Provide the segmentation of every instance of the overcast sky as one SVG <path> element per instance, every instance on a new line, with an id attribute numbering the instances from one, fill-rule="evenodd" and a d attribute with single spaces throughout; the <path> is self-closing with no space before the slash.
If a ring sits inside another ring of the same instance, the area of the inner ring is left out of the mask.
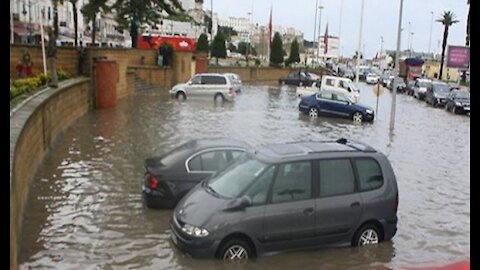
<path id="1" fill-rule="evenodd" d="M 440 48 L 443 32 L 443 25 L 435 21 L 443 11 L 452 11 L 460 22 L 449 28 L 448 45 L 465 45 L 466 23 L 468 12 L 467 0 L 404 0 L 402 25 L 404 29 L 402 37 L 402 49 L 408 48 L 408 22 L 411 22 L 410 32 L 413 32 L 412 46 L 414 51 L 428 51 L 432 16 L 430 12 L 434 11 L 434 19 L 432 31 L 431 51 L 438 52 Z M 253 22 L 261 24 L 267 24 L 269 19 L 270 7 L 272 7 L 273 23 L 285 26 L 291 26 L 303 32 L 306 40 L 313 40 L 316 0 L 204 0 L 204 8 L 209 9 L 213 1 L 213 10 L 221 16 L 248 17 L 247 13 L 251 11 L 253 5 Z M 381 46 L 381 35 L 384 40 L 383 49 L 396 49 L 400 0 L 364 0 L 363 43 L 365 47 L 365 57 L 372 58 Z M 353 55 L 358 46 L 361 4 L 361 0 L 343 0 L 343 9 L 341 31 L 343 55 Z M 339 35 L 341 0 L 318 0 L 323 7 L 321 19 L 321 34 L 325 34 L 325 28 L 328 21 L 328 34 L 333 35 Z M 318 31 L 318 16 L 317 18 L 317 33 Z"/>

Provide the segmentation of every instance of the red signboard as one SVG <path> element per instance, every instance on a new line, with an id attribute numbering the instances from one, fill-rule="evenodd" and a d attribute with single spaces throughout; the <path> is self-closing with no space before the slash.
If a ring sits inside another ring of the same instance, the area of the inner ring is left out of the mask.
<path id="1" fill-rule="evenodd" d="M 196 42 L 192 39 L 186 37 L 170 36 L 160 36 L 140 35 L 138 39 L 138 48 L 147 49 L 158 49 L 162 43 L 167 43 L 171 45 L 175 51 L 189 51 L 194 52 L 195 50 Z"/>
<path id="2" fill-rule="evenodd" d="M 448 48 L 447 67 L 456 68 L 467 69 L 469 68 L 470 58 L 470 48 L 465 46 L 449 46 Z"/>

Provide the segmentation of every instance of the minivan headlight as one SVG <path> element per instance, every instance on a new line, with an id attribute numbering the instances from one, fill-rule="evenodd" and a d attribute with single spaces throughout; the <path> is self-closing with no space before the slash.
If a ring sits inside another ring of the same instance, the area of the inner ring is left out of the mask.
<path id="1" fill-rule="evenodd" d="M 186 224 L 182 227 L 182 231 L 191 236 L 200 237 L 204 237 L 208 236 L 209 232 L 206 229 L 202 228 L 187 224 Z"/>

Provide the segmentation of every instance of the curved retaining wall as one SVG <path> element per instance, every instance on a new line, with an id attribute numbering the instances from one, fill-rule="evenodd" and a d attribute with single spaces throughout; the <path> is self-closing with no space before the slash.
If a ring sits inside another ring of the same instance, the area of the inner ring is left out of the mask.
<path id="1" fill-rule="evenodd" d="M 92 97 L 89 78 L 78 78 L 59 83 L 59 88 L 55 89 L 48 88 L 27 99 L 21 104 L 11 111 L 10 120 L 10 269 L 16 269 L 21 237 L 23 215 L 28 196 L 30 186 L 36 171 L 43 158 L 44 154 L 49 150 L 58 135 L 75 120 L 92 108 Z"/>

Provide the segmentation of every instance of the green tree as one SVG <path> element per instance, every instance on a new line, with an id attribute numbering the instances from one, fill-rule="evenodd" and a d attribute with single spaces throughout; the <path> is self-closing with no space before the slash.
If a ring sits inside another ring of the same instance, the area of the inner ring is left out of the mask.
<path id="1" fill-rule="evenodd" d="M 222 26 L 218 26 L 218 31 L 220 31 L 222 32 L 224 36 L 226 41 L 229 42 L 231 41 L 231 37 L 234 36 L 238 35 L 238 33 L 231 27 Z"/>
<path id="2" fill-rule="evenodd" d="M 457 20 L 455 20 L 455 16 L 456 17 L 454 13 L 450 11 L 444 11 L 441 17 L 435 21 L 442 23 L 444 26 L 443 40 L 442 45 L 441 62 L 440 67 L 439 78 L 442 79 L 445 51 L 447 43 L 449 27 L 454 24 L 460 22 Z"/>
<path id="3" fill-rule="evenodd" d="M 189 16 L 184 14 L 184 10 L 178 0 L 116 0 L 116 2 L 113 6 L 113 8 L 116 12 L 116 17 L 115 19 L 121 28 L 129 29 L 133 48 L 137 48 L 138 42 L 138 35 L 140 27 L 145 24 L 152 26 L 154 26 L 159 23 L 162 19 L 161 13 L 164 11 L 171 16 L 171 19 L 178 20 L 191 20 Z"/>
<path id="4" fill-rule="evenodd" d="M 289 58 L 286 61 L 286 65 L 288 66 L 292 63 L 298 63 L 300 62 L 299 49 L 299 45 L 297 39 L 295 38 L 292 43 L 291 45 Z"/>
<path id="5" fill-rule="evenodd" d="M 243 42 L 239 42 L 238 47 L 238 52 L 243 55 L 244 55 L 246 60 L 247 66 L 248 66 L 249 57 L 247 56 L 251 55 L 255 55 L 257 54 L 255 48 L 249 43 L 245 42 L 241 41 Z"/>
<path id="6" fill-rule="evenodd" d="M 208 52 L 209 46 L 208 40 L 206 35 L 207 34 L 203 33 L 199 36 L 197 43 L 196 48 L 197 51 L 202 52 Z"/>
<path id="7" fill-rule="evenodd" d="M 217 33 L 214 38 L 211 50 L 211 57 L 215 57 L 216 58 L 216 62 L 218 65 L 218 58 L 226 58 L 226 50 L 225 39 L 222 32 L 217 32 Z"/>
<path id="8" fill-rule="evenodd" d="M 282 40 L 279 33 L 277 31 L 274 35 L 271 46 L 270 59 L 270 66 L 280 67 L 284 60 L 284 56 L 283 53 L 284 53 Z"/>
<path id="9" fill-rule="evenodd" d="M 107 0 L 89 0 L 89 2 L 82 7 L 81 11 L 84 16 L 85 20 L 87 24 L 92 23 L 91 33 L 92 33 L 92 43 L 94 46 L 96 39 L 96 31 L 97 33 L 96 23 L 97 15 L 102 12 L 109 11 L 110 9 L 107 5 Z"/>

